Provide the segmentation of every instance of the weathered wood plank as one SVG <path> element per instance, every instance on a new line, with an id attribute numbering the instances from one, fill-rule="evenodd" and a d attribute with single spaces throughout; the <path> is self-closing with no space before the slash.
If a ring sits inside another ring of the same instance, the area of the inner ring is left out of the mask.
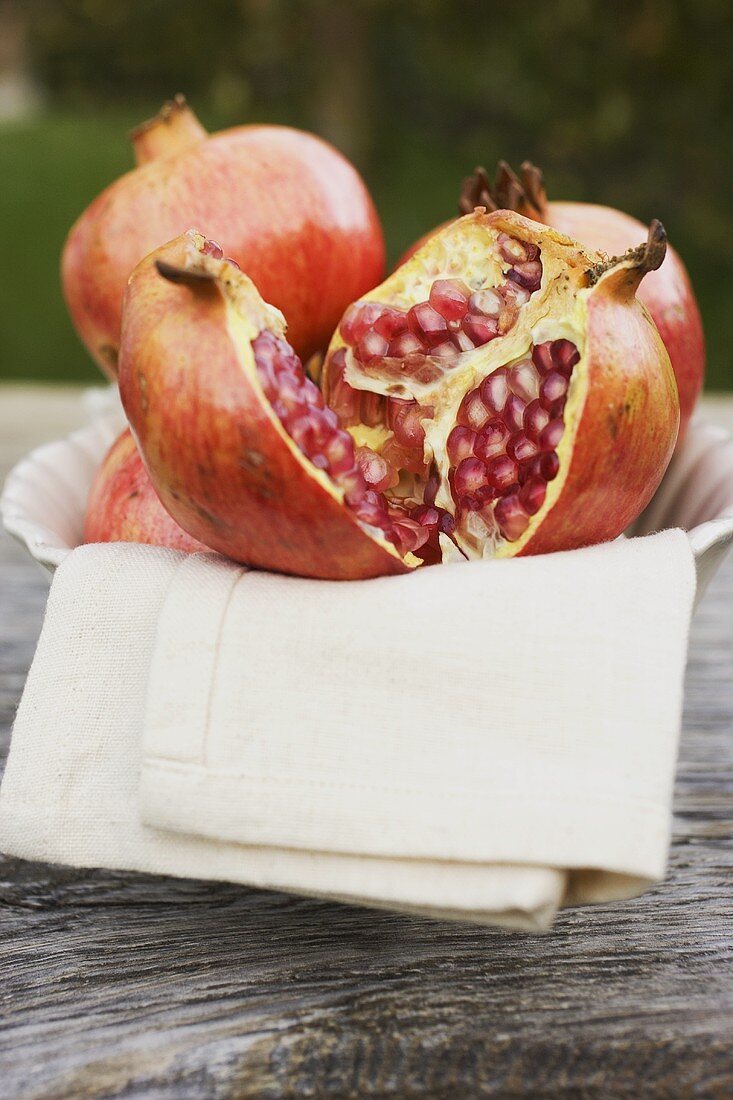
<path id="1" fill-rule="evenodd" d="M 733 1096 L 733 557 L 713 583 L 693 625 L 670 871 L 666 883 L 634 902 L 564 913 L 550 935 L 540 938 L 389 915 L 232 886 L 108 872 L 76 871 L 11 860 L 0 861 L 0 1090 L 5 1098 L 156 1097 L 451 1096 Z M 47 589 L 45 578 L 8 539 L 0 539 L 0 737 L 4 746 L 39 628 Z"/>

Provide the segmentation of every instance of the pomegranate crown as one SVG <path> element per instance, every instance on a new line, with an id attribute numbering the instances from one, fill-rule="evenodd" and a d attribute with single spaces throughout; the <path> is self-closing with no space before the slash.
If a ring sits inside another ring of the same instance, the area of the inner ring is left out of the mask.
<path id="1" fill-rule="evenodd" d="M 512 210 L 532 220 L 544 222 L 546 217 L 547 200 L 542 171 L 528 160 L 522 163 L 519 177 L 505 160 L 499 160 L 493 185 L 486 169 L 479 166 L 463 181 L 458 205 L 460 214 L 470 214 L 478 205 L 491 212 L 502 209 Z"/>

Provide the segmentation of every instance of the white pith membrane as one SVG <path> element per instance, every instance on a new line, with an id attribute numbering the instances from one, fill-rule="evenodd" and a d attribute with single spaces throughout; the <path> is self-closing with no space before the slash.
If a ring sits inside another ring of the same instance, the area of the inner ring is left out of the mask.
<path id="1" fill-rule="evenodd" d="M 593 258 L 576 243 L 514 215 L 488 215 L 479 210 L 444 229 L 387 280 L 348 311 L 329 351 L 323 374 L 325 398 L 361 448 L 358 453 L 368 478 L 384 475 L 376 484 L 390 501 L 398 501 L 413 518 L 437 520 L 438 532 L 419 553 L 431 562 L 462 555 L 470 559 L 514 555 L 520 551 L 560 496 L 585 395 L 584 342 L 588 267 Z M 423 341 L 400 359 L 391 343 L 405 332 Z M 482 330 L 474 320 L 480 306 L 492 324 Z M 465 328 L 487 338 L 467 348 Z M 427 315 L 428 332 L 423 324 L 424 302 L 437 307 Z M 442 312 L 443 331 L 434 313 Z"/>

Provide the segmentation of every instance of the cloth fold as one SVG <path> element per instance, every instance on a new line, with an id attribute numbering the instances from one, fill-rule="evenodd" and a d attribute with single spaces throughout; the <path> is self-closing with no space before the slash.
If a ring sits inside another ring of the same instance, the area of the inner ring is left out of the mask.
<path id="1" fill-rule="evenodd" d="M 211 554 L 189 557 L 156 548 L 125 545 L 83 547 L 73 552 L 56 573 L 39 646 L 22 700 L 0 798 L 0 848 L 26 858 L 227 880 L 409 911 L 538 930 L 548 927 L 559 906 L 633 896 L 665 874 L 689 619 L 696 585 L 688 536 L 676 530 L 580 551 L 512 561 L 445 566 L 402 577 L 351 583 L 318 582 L 248 571 Z"/>

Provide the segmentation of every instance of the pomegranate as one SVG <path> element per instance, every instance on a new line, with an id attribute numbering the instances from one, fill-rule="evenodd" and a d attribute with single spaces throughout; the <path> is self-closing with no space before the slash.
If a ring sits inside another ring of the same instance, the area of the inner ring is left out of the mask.
<path id="1" fill-rule="evenodd" d="M 415 552 L 429 562 L 459 553 L 468 558 L 529 554 L 577 547 L 617 537 L 639 513 L 658 486 L 674 447 L 679 423 L 678 395 L 668 355 L 649 315 L 634 294 L 641 280 L 664 260 L 666 239 L 662 225 L 653 222 L 647 242 L 614 262 L 549 228 L 507 210 L 489 213 L 481 208 L 442 229 L 389 278 L 347 310 L 327 355 L 322 377 L 325 398 L 368 459 L 361 468 L 368 485 L 429 530 L 429 538 Z"/>
<path id="2" fill-rule="evenodd" d="M 88 498 L 83 537 L 84 543 L 101 542 L 135 542 L 168 547 L 187 552 L 205 551 L 207 548 L 180 528 L 162 506 L 147 475 L 129 429 L 125 429 L 111 447 L 97 473 Z"/>
<path id="3" fill-rule="evenodd" d="M 460 214 L 470 213 L 477 205 L 490 210 L 511 209 L 527 217 L 544 223 L 596 250 L 615 257 L 638 243 L 648 230 L 636 219 L 618 210 L 600 205 L 577 202 L 548 202 L 541 171 L 529 162 L 522 164 L 520 179 L 502 160 L 493 187 L 484 168 L 479 168 L 464 182 L 459 203 Z M 649 273 L 639 288 L 639 297 L 648 309 L 667 348 L 678 385 L 681 417 L 680 439 L 684 433 L 702 386 L 705 368 L 705 346 L 701 317 L 687 271 L 678 253 L 669 246 L 660 269 Z M 399 262 L 403 262 L 434 234 L 430 233 L 412 246 Z"/>
<path id="4" fill-rule="evenodd" d="M 299 358 L 286 339 L 283 314 L 263 301 L 250 279 L 226 259 L 218 258 L 209 240 L 191 230 L 146 258 L 133 272 L 125 296 L 120 361 L 120 393 L 153 485 L 167 510 L 190 535 L 235 560 L 281 572 L 336 579 L 405 572 L 421 562 L 412 552 L 428 540 L 429 530 L 367 483 L 351 434 L 339 427 L 335 413 L 325 405 L 320 389 L 305 374 Z"/>
<path id="5" fill-rule="evenodd" d="M 101 368 L 112 377 L 116 376 L 123 293 L 134 266 L 153 249 L 197 223 L 221 244 L 213 246 L 217 255 L 227 254 L 246 269 L 264 297 L 288 314 L 290 341 L 303 358 L 325 347 L 346 305 L 378 282 L 384 275 L 384 247 L 381 228 L 368 192 L 356 171 L 335 149 L 313 135 L 280 126 L 250 125 L 208 135 L 180 95 L 131 135 L 138 167 L 111 184 L 80 217 L 69 234 L 62 257 L 62 284 L 71 316 L 81 338 Z"/>

